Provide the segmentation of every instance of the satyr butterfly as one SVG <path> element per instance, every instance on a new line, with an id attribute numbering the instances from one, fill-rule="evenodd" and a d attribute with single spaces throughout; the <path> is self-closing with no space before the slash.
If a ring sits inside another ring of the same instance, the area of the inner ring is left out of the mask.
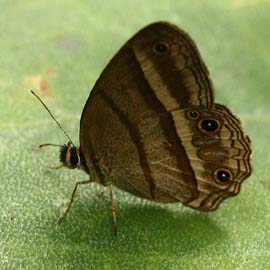
<path id="1" fill-rule="evenodd" d="M 89 174 L 89 180 L 77 182 L 69 205 L 64 215 L 65 216 L 72 205 L 78 185 L 96 182 L 109 187 L 114 224 L 116 232 L 116 217 L 112 189 L 113 185 L 136 196 L 160 203 L 170 203 L 181 202 L 186 205 L 202 211 L 211 211 L 216 209 L 225 198 L 239 193 L 241 184 L 251 173 L 251 157 L 250 138 L 243 132 L 240 122 L 228 108 L 214 102 L 214 90 L 206 67 L 195 44 L 186 32 L 167 22 L 158 22 L 147 26 L 134 35 L 111 60 L 98 79 L 84 107 L 80 122 L 80 147 L 75 147 L 71 140 L 60 148 L 60 160 L 64 166 L 72 169 L 79 168 Z"/>

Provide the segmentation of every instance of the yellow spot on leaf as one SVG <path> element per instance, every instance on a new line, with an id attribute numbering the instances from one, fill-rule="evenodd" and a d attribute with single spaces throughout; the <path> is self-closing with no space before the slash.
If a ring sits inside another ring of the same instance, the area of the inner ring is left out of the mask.
<path id="1" fill-rule="evenodd" d="M 270 0 L 230 0 L 231 3 L 236 6 L 240 6 L 255 5 L 261 3 L 270 3 Z"/>
<path id="2" fill-rule="evenodd" d="M 32 88 L 40 91 L 44 94 L 50 96 L 51 96 L 51 93 L 49 85 L 47 81 L 40 75 L 27 75 L 29 76 L 25 76 L 24 81 L 24 85 L 30 88 Z"/>

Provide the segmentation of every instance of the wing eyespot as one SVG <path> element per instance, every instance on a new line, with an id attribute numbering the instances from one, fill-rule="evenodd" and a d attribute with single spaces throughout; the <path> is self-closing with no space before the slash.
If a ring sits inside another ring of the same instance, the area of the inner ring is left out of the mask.
<path id="1" fill-rule="evenodd" d="M 198 126 L 199 130 L 205 133 L 214 133 L 219 131 L 221 127 L 221 122 L 219 120 L 212 118 L 204 118 L 206 119 L 201 119 L 198 124 Z"/>
<path id="2" fill-rule="evenodd" d="M 218 168 L 220 169 L 216 169 L 213 174 L 214 179 L 217 183 L 226 184 L 234 180 L 234 178 L 233 174 L 230 169 L 224 168 Z"/>
<path id="3" fill-rule="evenodd" d="M 187 118 L 192 119 L 190 120 L 195 120 L 199 118 L 200 117 L 200 113 L 196 110 L 192 109 L 190 111 L 189 109 L 186 113 Z"/>
<path id="4" fill-rule="evenodd" d="M 153 46 L 153 51 L 157 54 L 161 55 L 166 54 L 169 50 L 169 45 L 166 43 L 162 41 L 158 42 Z"/>

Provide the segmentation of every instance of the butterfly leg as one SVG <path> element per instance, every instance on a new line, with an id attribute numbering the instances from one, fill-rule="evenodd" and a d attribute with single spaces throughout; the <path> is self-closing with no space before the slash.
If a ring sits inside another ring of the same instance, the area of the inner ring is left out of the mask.
<path id="1" fill-rule="evenodd" d="M 76 182 L 76 184 L 71 196 L 71 198 L 69 204 L 67 208 L 62 216 L 58 221 L 58 225 L 59 224 L 63 223 L 64 219 L 66 218 L 67 214 L 74 202 L 75 197 L 76 193 L 77 190 L 79 185 L 81 185 L 88 184 L 92 182 L 91 180 L 86 180 L 84 181 L 80 181 Z"/>
<path id="2" fill-rule="evenodd" d="M 103 170 L 101 170 L 100 165 L 101 162 L 102 164 L 102 158 L 98 159 L 94 158 L 93 162 L 94 168 L 95 173 L 98 175 L 98 181 L 96 182 L 100 182 L 102 185 L 107 186 L 108 186 L 110 195 L 110 202 L 112 215 L 114 228 L 114 234 L 117 235 L 117 229 L 116 210 L 113 196 L 112 187 L 112 186 L 109 178 L 105 176 L 109 175 L 109 172 L 105 173 L 104 171 L 106 167 L 106 164 L 103 164 Z M 96 179 L 94 178 L 96 177 L 91 175 L 91 171 L 90 169 L 90 174 L 92 179 Z"/>
<path id="3" fill-rule="evenodd" d="M 117 232 L 117 224 L 116 215 L 116 211 L 113 195 L 112 188 L 111 184 L 109 184 L 110 198 L 111 208 L 113 220 L 114 226 L 114 233 L 116 236 Z"/>

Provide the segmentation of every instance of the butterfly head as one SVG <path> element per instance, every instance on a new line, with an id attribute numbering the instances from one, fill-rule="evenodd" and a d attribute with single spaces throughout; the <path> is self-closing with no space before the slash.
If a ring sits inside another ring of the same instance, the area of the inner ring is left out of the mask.
<path id="1" fill-rule="evenodd" d="M 69 135 L 54 116 L 46 105 L 38 95 L 33 91 L 30 92 L 35 96 L 48 112 L 52 118 L 56 123 L 60 129 L 69 140 L 68 144 L 61 145 L 49 143 L 39 145 L 39 148 L 42 148 L 46 146 L 60 146 L 60 162 L 64 164 L 63 165 L 55 167 L 49 167 L 56 169 L 60 168 L 65 167 L 72 169 L 79 168 L 84 170 L 88 172 L 87 166 L 86 165 L 85 160 L 80 150 L 80 148 L 74 146 L 74 145 Z"/>
<path id="2" fill-rule="evenodd" d="M 65 167 L 72 169 L 79 168 L 80 166 L 80 153 L 79 148 L 75 147 L 71 142 L 68 142 L 68 144 L 64 144 L 64 145 L 60 147 L 60 162 L 62 162 Z"/>

